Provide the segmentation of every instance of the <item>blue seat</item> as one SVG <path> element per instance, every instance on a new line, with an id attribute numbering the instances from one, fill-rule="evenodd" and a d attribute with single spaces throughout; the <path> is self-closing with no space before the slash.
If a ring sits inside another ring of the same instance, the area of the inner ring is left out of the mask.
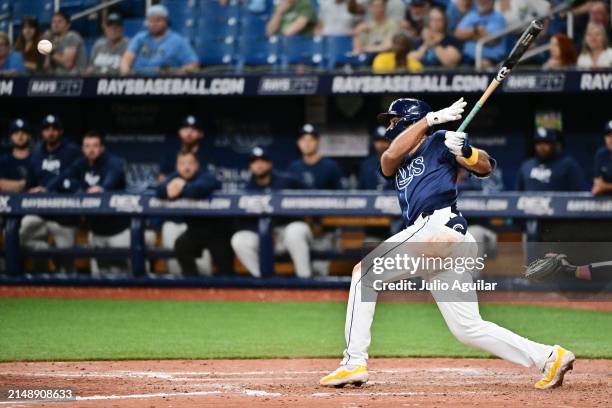
<path id="1" fill-rule="evenodd" d="M 54 11 L 53 0 L 19 0 L 14 3 L 12 13 L 14 23 L 19 24 L 23 16 L 33 16 L 38 18 L 39 23 L 44 24 L 49 24 Z"/>
<path id="2" fill-rule="evenodd" d="M 230 36 L 236 37 L 239 32 L 238 20 L 233 17 L 206 17 L 199 20 L 197 24 L 197 32 L 199 36 L 206 38 L 220 38 Z"/>
<path id="3" fill-rule="evenodd" d="M 0 0 L 0 15 L 11 15 L 12 13 L 12 9 L 10 0 Z"/>
<path id="4" fill-rule="evenodd" d="M 204 66 L 211 65 L 215 65 L 230 64 L 234 58 L 235 50 L 235 38 L 230 36 L 223 38 L 212 39 L 208 41 L 203 41 L 198 44 L 196 48 L 200 61 Z"/>
<path id="5" fill-rule="evenodd" d="M 242 36 L 259 37 L 265 37 L 266 33 L 267 18 L 265 16 L 253 15 L 248 15 L 242 17 L 240 21 L 240 28 Z"/>
<path id="6" fill-rule="evenodd" d="M 204 18 L 211 17 L 223 17 L 227 18 L 232 17 L 239 18 L 241 13 L 240 1 L 236 0 L 230 0 L 225 6 L 221 6 L 218 0 L 202 0 L 199 5 L 199 16 Z"/>
<path id="7" fill-rule="evenodd" d="M 113 7 L 126 18 L 131 17 L 144 17 L 145 7 L 145 0 L 130 0 L 128 1 L 124 1 L 119 3 Z"/>
<path id="8" fill-rule="evenodd" d="M 246 65 L 277 65 L 279 61 L 279 44 L 278 37 L 272 37 L 268 38 L 264 37 L 258 37 L 244 36 L 244 34 L 239 38 L 237 48 L 238 54 L 236 64 L 238 69 L 240 69 Z"/>
<path id="9" fill-rule="evenodd" d="M 132 38 L 139 32 L 145 29 L 145 24 L 144 19 L 140 18 L 130 18 L 123 21 L 124 35 L 130 38 Z"/>
<path id="10" fill-rule="evenodd" d="M 292 64 L 303 64 L 313 66 L 320 66 L 323 59 L 323 42 L 322 37 L 296 36 L 285 36 L 281 37 L 281 53 L 280 62 L 282 67 L 285 68 Z"/>
<path id="11" fill-rule="evenodd" d="M 352 55 L 352 37 L 348 36 L 324 36 L 324 43 L 323 64 L 326 69 L 333 69 L 339 65 L 344 64 L 349 64 L 353 62 L 355 58 Z"/>

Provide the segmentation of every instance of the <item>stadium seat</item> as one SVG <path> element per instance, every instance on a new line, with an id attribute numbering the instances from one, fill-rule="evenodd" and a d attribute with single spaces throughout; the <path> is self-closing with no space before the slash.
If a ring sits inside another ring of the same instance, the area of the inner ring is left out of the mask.
<path id="1" fill-rule="evenodd" d="M 200 61 L 204 66 L 217 65 L 230 64 L 234 56 L 235 46 L 235 38 L 231 36 L 227 36 L 229 37 L 212 39 L 207 41 L 203 41 L 196 45 L 196 50 L 200 59 Z"/>
<path id="2" fill-rule="evenodd" d="M 279 41 L 277 36 L 268 38 L 264 37 L 251 37 L 242 35 L 239 39 L 238 46 L 237 70 L 241 70 L 246 65 L 277 65 L 279 61 L 278 57 L 279 51 Z"/>
<path id="3" fill-rule="evenodd" d="M 252 15 L 248 15 L 242 17 L 240 21 L 240 28 L 242 36 L 251 37 L 266 37 L 266 30 L 267 18 L 264 16 Z"/>
<path id="4" fill-rule="evenodd" d="M 145 21 L 141 18 L 130 18 L 123 21 L 124 27 L 124 35 L 132 39 L 139 31 L 145 30 Z"/>
<path id="5" fill-rule="evenodd" d="M 204 18 L 216 17 L 220 17 L 231 18 L 229 17 L 239 18 L 241 13 L 240 2 L 237 0 L 230 0 L 226 6 L 221 6 L 218 0 L 204 0 L 200 2 L 200 16 Z"/>
<path id="6" fill-rule="evenodd" d="M 53 0 L 21 0 L 14 3 L 12 13 L 14 23 L 19 24 L 23 16 L 33 16 L 38 18 L 39 23 L 43 24 L 49 24 L 54 11 L 53 4 Z"/>
<path id="7" fill-rule="evenodd" d="M 12 10 L 11 6 L 11 2 L 8 0 L 0 0 L 0 16 L 11 15 Z"/>
<path id="8" fill-rule="evenodd" d="M 236 37 L 238 35 L 239 27 L 237 18 L 233 17 L 207 17 L 199 20 L 197 24 L 197 32 L 199 37 L 206 38 L 224 38 L 228 36 Z"/>
<path id="9" fill-rule="evenodd" d="M 352 55 L 352 37 L 348 36 L 324 36 L 324 67 L 327 69 L 333 69 L 339 65 L 353 62 L 354 58 Z"/>
<path id="10" fill-rule="evenodd" d="M 323 46 L 323 42 L 322 37 L 292 36 L 281 37 L 281 54 L 280 61 L 281 65 L 285 70 L 289 65 L 296 64 L 303 64 L 313 66 L 320 66 L 322 62 Z"/>

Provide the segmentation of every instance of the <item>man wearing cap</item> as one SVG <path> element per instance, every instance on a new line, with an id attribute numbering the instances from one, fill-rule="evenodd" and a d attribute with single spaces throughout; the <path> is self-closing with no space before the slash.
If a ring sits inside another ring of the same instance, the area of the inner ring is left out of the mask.
<path id="1" fill-rule="evenodd" d="M 44 117 L 41 127 L 42 141 L 34 148 L 31 156 L 32 176 L 28 181 L 27 188 L 29 193 L 60 192 L 66 192 L 71 191 L 73 187 L 70 180 L 67 176 L 69 167 L 81 157 L 81 153 L 78 147 L 63 138 L 64 130 L 61 120 L 56 116 L 51 114 Z M 58 248 L 73 247 L 75 240 L 75 217 L 47 217 L 43 218 L 37 215 L 27 215 L 22 218 L 20 234 L 22 244 L 28 247 L 47 247 L 47 237 L 49 233 L 53 236 L 55 244 Z"/>
<path id="2" fill-rule="evenodd" d="M 183 276 L 197 276 L 199 272 L 195 259 L 200 257 L 205 248 L 209 249 L 213 259 L 217 266 L 219 274 L 229 274 L 233 272 L 233 256 L 229 243 L 229 229 L 225 220 L 215 217 L 194 217 L 185 219 L 187 228 L 176 240 L 174 244 L 174 250 L 182 271 Z M 178 153 L 176 160 L 176 171 L 168 175 L 163 183 L 157 187 L 157 197 L 172 200 L 182 198 L 201 199 L 208 198 L 213 191 L 219 189 L 221 185 L 214 175 L 200 167 L 196 156 L 193 151 L 183 150 Z"/>
<path id="3" fill-rule="evenodd" d="M 121 59 L 127 48 L 128 44 L 128 40 L 123 34 L 123 24 L 122 17 L 117 13 L 110 13 L 103 25 L 104 37 L 97 40 L 92 50 L 89 63 L 88 72 L 99 74 L 115 74 L 119 73 Z"/>
<path id="4" fill-rule="evenodd" d="M 342 188 L 341 183 L 342 173 L 339 166 L 333 159 L 322 157 L 319 153 L 319 131 L 311 124 L 304 124 L 300 131 L 297 143 L 298 148 L 303 158 L 293 161 L 289 166 L 287 171 L 302 182 L 306 189 L 313 189 L 334 190 Z"/>
<path id="5" fill-rule="evenodd" d="M 358 189 L 363 190 L 376 190 L 380 191 L 387 190 L 393 190 L 394 186 L 393 182 L 384 178 L 378 170 L 380 165 L 380 158 L 390 145 L 390 140 L 385 137 L 386 128 L 382 126 L 378 126 L 372 133 L 372 140 L 373 154 L 361 162 L 359 173 L 358 185 Z"/>
<path id="6" fill-rule="evenodd" d="M 12 148 L 10 152 L 0 156 L 0 192 L 20 192 L 24 190 L 27 184 L 27 180 L 31 177 L 31 166 L 30 161 L 31 149 L 32 131 L 28 123 L 23 119 L 19 118 L 12 121 L 9 126 L 10 143 Z"/>
<path id="7" fill-rule="evenodd" d="M 582 170 L 576 161 L 571 157 L 562 154 L 558 131 L 541 127 L 536 130 L 534 137 L 534 145 L 535 157 L 525 160 L 519 169 L 516 187 L 517 191 L 579 191 L 585 189 L 585 181 Z"/>
<path id="8" fill-rule="evenodd" d="M 56 11 L 52 17 L 50 30 L 45 33 L 43 37 L 51 41 L 53 45 L 53 49 L 50 55 L 45 59 L 44 68 L 51 73 L 60 74 L 73 74 L 81 72 L 86 69 L 87 63 L 86 51 L 82 37 L 75 31 L 70 30 L 71 26 L 70 19 L 66 14 L 61 11 Z"/>
<path id="9" fill-rule="evenodd" d="M 274 230 L 276 241 L 276 252 L 288 252 L 294 265 L 296 276 L 303 278 L 312 277 L 312 271 L 310 257 L 310 243 L 312 239 L 312 233 L 309 226 L 301 220 L 287 223 L 283 226 L 277 224 Z M 297 179 L 289 175 L 273 170 L 273 164 L 270 154 L 263 147 L 254 147 L 249 157 L 249 169 L 251 176 L 245 190 L 250 193 L 269 193 L 274 191 L 303 188 L 303 184 Z M 240 229 L 231 237 L 231 245 L 239 259 L 253 277 L 261 277 L 259 250 L 260 239 L 257 230 L 257 219 L 245 219 L 240 221 Z M 276 221 L 282 223 L 282 219 Z"/>
<path id="10" fill-rule="evenodd" d="M 195 153 L 201 166 L 204 166 L 207 161 L 202 147 L 201 142 L 204 137 L 203 125 L 196 116 L 190 114 L 184 117 L 180 123 L 177 133 L 180 143 L 179 147 L 170 151 L 164 156 L 160 162 L 160 172 L 158 176 L 158 181 L 162 182 L 167 175 L 175 171 L 176 163 L 176 156 L 179 151 L 184 150 L 191 151 Z"/>
<path id="11" fill-rule="evenodd" d="M 606 123 L 604 130 L 604 139 L 605 145 L 598 150 L 595 156 L 594 176 L 592 190 L 592 195 L 607 195 L 612 194 L 612 119 Z"/>
<path id="12" fill-rule="evenodd" d="M 404 22 L 403 20 L 400 25 L 403 31 L 406 31 L 412 39 L 416 39 L 420 38 L 426 18 L 431 8 L 431 0 L 407 0 L 408 5 L 406 9 Z"/>
<path id="13" fill-rule="evenodd" d="M 198 57 L 193 48 L 185 38 L 169 28 L 168 23 L 168 11 L 165 6 L 158 4 L 150 7 L 147 13 L 147 30 L 139 32 L 129 43 L 127 50 L 122 57 L 120 70 L 123 75 L 132 72 L 146 72 L 150 73 L 164 71 L 186 72 L 196 70 L 199 65 Z"/>

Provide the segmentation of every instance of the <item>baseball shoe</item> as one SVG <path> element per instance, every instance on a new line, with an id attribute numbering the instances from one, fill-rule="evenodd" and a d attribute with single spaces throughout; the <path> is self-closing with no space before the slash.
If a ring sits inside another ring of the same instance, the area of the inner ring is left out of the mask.
<path id="1" fill-rule="evenodd" d="M 369 377 L 367 367 L 362 365 L 341 365 L 340 367 L 320 380 L 320 384 L 324 386 L 332 386 L 340 388 L 348 384 L 352 384 L 356 386 L 360 386 L 367 382 Z"/>
<path id="2" fill-rule="evenodd" d="M 561 386 L 566 372 L 573 369 L 573 364 L 575 360 L 575 356 L 571 351 L 567 350 L 560 346 L 555 345 L 553 351 L 546 361 L 543 371 L 544 375 L 542 379 L 535 383 L 535 388 L 540 389 L 547 389 Z"/>

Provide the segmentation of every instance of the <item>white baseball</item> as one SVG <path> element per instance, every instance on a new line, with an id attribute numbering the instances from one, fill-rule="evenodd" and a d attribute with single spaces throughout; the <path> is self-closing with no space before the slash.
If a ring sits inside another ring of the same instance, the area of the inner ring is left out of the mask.
<path id="1" fill-rule="evenodd" d="M 37 45 L 38 52 L 44 55 L 47 55 L 51 53 L 53 46 L 51 42 L 48 40 L 44 39 L 40 41 L 39 41 Z"/>

